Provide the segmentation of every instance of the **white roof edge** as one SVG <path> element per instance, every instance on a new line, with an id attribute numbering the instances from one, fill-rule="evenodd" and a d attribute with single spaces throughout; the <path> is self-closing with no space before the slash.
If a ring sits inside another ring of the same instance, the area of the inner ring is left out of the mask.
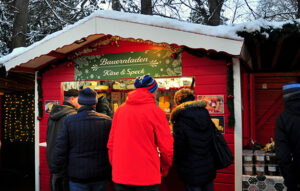
<path id="1" fill-rule="evenodd" d="M 173 20 L 171 24 L 166 23 L 164 22 L 171 21 L 164 18 L 134 14 L 122 13 L 114 11 L 101 11 L 96 14 L 94 14 L 72 25 L 66 27 L 62 30 L 49 35 L 43 39 L 19 51 L 0 58 L 0 63 L 4 63 L 7 71 L 23 63 L 25 63 L 35 58 L 48 53 L 52 51 L 81 39 L 81 38 L 96 34 L 108 34 L 125 38 L 131 38 L 149 40 L 159 43 L 165 42 L 165 43 L 181 45 L 187 46 L 191 48 L 203 48 L 208 50 L 212 49 L 218 51 L 225 52 L 232 55 L 239 56 L 243 45 L 243 40 L 238 38 L 232 39 L 207 34 L 203 34 L 196 32 L 196 28 L 203 27 L 204 25 L 195 24 Z M 143 18 L 147 18 L 150 20 L 143 23 Z M 105 17 L 107 12 L 112 13 Z M 110 15 L 118 15 L 111 18 Z M 123 18 L 124 14 L 127 18 Z M 188 28 L 190 30 L 183 30 Z M 180 28 L 181 24 L 183 29 Z"/>

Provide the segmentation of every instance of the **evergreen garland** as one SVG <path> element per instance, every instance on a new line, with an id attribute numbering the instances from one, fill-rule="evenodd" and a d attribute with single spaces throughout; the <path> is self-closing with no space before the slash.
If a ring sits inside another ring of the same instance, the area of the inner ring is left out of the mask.
<path id="1" fill-rule="evenodd" d="M 228 62 L 227 65 L 227 104 L 229 112 L 228 121 L 228 126 L 229 128 L 233 128 L 235 124 L 234 107 L 234 88 L 233 71 L 233 64 L 230 62 Z"/>
<path id="2" fill-rule="evenodd" d="M 43 116 L 43 98 L 42 83 L 42 73 L 40 72 L 39 71 L 37 77 L 37 81 L 38 97 L 38 111 L 39 111 L 38 115 L 37 119 L 38 117 L 38 120 L 41 120 Z"/>

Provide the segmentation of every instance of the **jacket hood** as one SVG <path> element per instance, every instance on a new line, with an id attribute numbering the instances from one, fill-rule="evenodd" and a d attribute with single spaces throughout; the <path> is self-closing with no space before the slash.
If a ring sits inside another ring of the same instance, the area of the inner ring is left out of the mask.
<path id="1" fill-rule="evenodd" d="M 181 115 L 186 116 L 188 118 L 195 118 L 195 122 L 199 120 L 197 114 L 196 116 L 193 110 L 195 109 L 193 108 L 205 108 L 207 103 L 205 101 L 201 100 L 197 100 L 195 101 L 191 101 L 185 102 L 177 106 L 171 113 L 170 120 L 172 124 L 174 124 L 178 116 Z"/>
<path id="2" fill-rule="evenodd" d="M 132 104 L 132 105 L 136 104 L 140 104 L 153 103 L 155 104 L 155 98 L 153 94 L 148 90 L 145 88 L 138 88 L 135 90 L 131 91 L 128 95 L 126 102 L 128 104 Z"/>
<path id="3" fill-rule="evenodd" d="M 73 107 L 68 105 L 54 105 L 51 112 L 49 117 L 53 120 L 55 121 L 59 120 L 63 117 L 71 113 L 77 112 L 75 111 L 77 110 Z"/>
<path id="4" fill-rule="evenodd" d="M 285 100 L 285 110 L 289 113 L 295 115 L 300 116 L 300 94 L 296 94 L 298 95 L 295 95 L 291 97 L 287 100 Z"/>

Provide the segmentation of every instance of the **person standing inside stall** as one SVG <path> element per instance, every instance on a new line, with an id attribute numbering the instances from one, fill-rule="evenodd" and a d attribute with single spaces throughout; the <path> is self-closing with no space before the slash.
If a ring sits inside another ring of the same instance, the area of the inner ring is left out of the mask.
<path id="1" fill-rule="evenodd" d="M 114 116 L 112 124 L 112 128 L 109 139 L 108 145 L 110 162 L 112 166 L 112 179 L 114 183 L 115 191 L 158 191 L 158 187 L 161 182 L 161 176 L 166 176 L 172 164 L 173 152 L 173 139 L 165 113 L 156 105 L 154 94 L 158 86 L 156 81 L 150 75 L 146 75 L 141 77 L 137 77 L 134 84 L 136 89 L 129 93 L 126 102 L 118 108 Z"/>
<path id="2" fill-rule="evenodd" d="M 47 147 L 46 153 L 48 166 L 51 171 L 51 165 L 53 158 L 53 154 L 56 141 L 58 135 L 63 125 L 63 121 L 67 116 L 72 115 L 77 113 L 77 108 L 79 108 L 78 99 L 78 90 L 74 89 L 70 89 L 64 93 L 64 100 L 62 105 L 53 105 L 52 110 L 48 119 L 47 128 L 47 133 L 46 137 Z M 68 181 L 66 170 L 67 169 L 63 169 L 60 173 L 56 175 L 55 179 L 53 179 L 53 175 L 51 173 L 50 180 L 50 187 L 51 191 L 67 191 L 69 190 Z"/>
<path id="3" fill-rule="evenodd" d="M 96 110 L 97 112 L 105 114 L 111 117 L 112 119 L 113 115 L 111 109 L 110 109 L 108 100 L 102 95 L 103 96 L 101 96 L 98 98 L 98 102 L 96 106 Z"/>
<path id="4" fill-rule="evenodd" d="M 276 155 L 279 161 L 279 166 L 281 170 L 284 180 L 284 182 L 288 189 L 288 191 L 300 191 L 300 135 L 300 83 L 290 83 L 283 86 L 283 98 L 285 107 L 283 112 L 280 114 L 276 120 L 275 133 L 275 143 Z"/>
<path id="5" fill-rule="evenodd" d="M 201 100 L 195 102 L 195 97 L 193 91 L 189 89 L 181 89 L 175 93 L 174 101 L 177 106 L 171 113 L 170 120 L 173 126 L 174 146 L 174 162 L 177 168 L 180 179 L 185 183 L 185 191 L 213 191 L 213 181 L 216 176 L 216 170 L 213 157 L 214 149 L 212 137 L 213 129 L 214 125 L 206 108 L 206 102 Z"/>
<path id="6" fill-rule="evenodd" d="M 109 180 L 111 176 L 111 169 L 108 158 L 108 151 L 106 146 L 108 141 L 111 124 L 111 118 L 106 115 L 95 112 L 95 106 L 97 102 L 97 93 L 88 87 L 79 92 L 78 102 L 81 106 L 76 114 L 68 117 L 64 120 L 63 127 L 57 139 L 54 152 L 54 157 L 52 163 L 51 173 L 55 175 L 63 170 L 65 164 L 67 165 L 70 191 L 107 191 L 107 180 Z"/>

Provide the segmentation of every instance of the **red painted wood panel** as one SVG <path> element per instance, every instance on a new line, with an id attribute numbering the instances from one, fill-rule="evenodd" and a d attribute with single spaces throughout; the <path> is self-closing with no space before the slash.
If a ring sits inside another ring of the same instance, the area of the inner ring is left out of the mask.
<path id="1" fill-rule="evenodd" d="M 226 62 L 223 60 L 212 60 L 208 58 L 199 58 L 184 52 L 182 60 L 183 64 L 183 76 L 195 76 L 195 93 L 205 95 L 214 95 L 219 94 L 224 95 L 225 100 L 225 122 L 227 122 L 227 118 L 229 114 L 226 103 L 227 91 L 226 76 L 227 71 Z M 74 68 L 67 63 L 62 63 L 50 70 L 45 72 L 42 79 L 43 96 L 43 100 L 61 100 L 61 82 L 74 80 Z M 118 48 L 108 45 L 103 47 L 98 53 L 105 54 L 135 51 L 140 51 L 155 48 L 161 48 L 140 43 L 140 44 L 128 42 L 119 42 L 119 46 Z M 215 190 L 218 191 L 224 190 L 224 188 L 229 191 L 234 190 L 234 166 L 232 165 L 227 168 L 219 171 L 215 183 Z M 40 150 L 40 185 L 42 191 L 49 191 L 49 170 L 46 161 L 46 149 L 41 147 Z M 161 186 L 160 190 L 181 191 L 183 190 L 182 183 L 176 174 L 170 173 L 170 178 L 166 178 Z M 40 139 L 42 143 L 46 140 L 47 121 L 49 114 L 44 113 L 44 117 L 40 122 Z M 225 124 L 225 133 L 224 137 L 229 144 L 230 149 L 234 152 L 234 130 L 228 128 Z"/>
<path id="2" fill-rule="evenodd" d="M 255 139 L 258 143 L 263 144 L 270 142 L 270 138 L 274 138 L 275 121 L 279 114 L 283 111 L 284 107 L 282 96 L 282 86 L 287 83 L 293 81 L 297 81 L 297 76 L 285 76 L 275 75 L 273 76 L 269 74 L 264 75 L 263 73 L 258 75 L 254 75 L 254 80 L 253 78 L 254 83 L 252 87 L 254 94 L 253 96 L 254 100 L 251 105 L 252 113 L 251 111 L 253 121 L 256 121 L 251 126 L 252 130 L 255 135 Z M 300 74 L 297 75 L 300 76 Z M 255 109 L 255 111 L 252 110 Z"/>

